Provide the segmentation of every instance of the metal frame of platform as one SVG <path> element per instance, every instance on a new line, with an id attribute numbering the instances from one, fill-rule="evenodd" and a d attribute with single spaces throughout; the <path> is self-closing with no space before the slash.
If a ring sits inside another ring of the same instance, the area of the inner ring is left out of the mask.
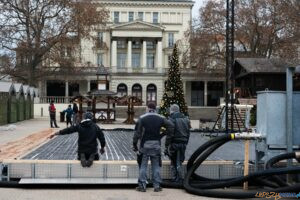
<path id="1" fill-rule="evenodd" d="M 1 167 L 7 167 L 7 176 L 1 175 L 1 180 L 21 179 L 19 184 L 130 184 L 137 183 L 138 175 L 138 166 L 136 161 L 95 161 L 93 165 L 89 168 L 83 168 L 79 161 L 71 160 L 4 160 Z M 228 178 L 243 175 L 243 165 L 237 165 L 232 161 L 205 161 L 198 170 L 197 173 L 208 178 Z M 161 175 L 162 179 L 171 179 L 170 161 L 162 161 Z M 151 180 L 151 168 L 149 164 L 148 169 L 148 176 Z M 250 171 L 254 171 L 254 167 L 250 167 Z M 186 161 L 183 165 L 186 166 Z"/>

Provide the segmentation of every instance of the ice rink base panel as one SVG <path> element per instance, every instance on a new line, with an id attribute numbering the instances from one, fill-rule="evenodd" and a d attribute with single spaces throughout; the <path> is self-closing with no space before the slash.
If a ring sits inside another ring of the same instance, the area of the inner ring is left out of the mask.
<path id="1" fill-rule="evenodd" d="M 83 168 L 79 161 L 71 160 L 6 160 L 1 164 L 8 169 L 7 177 L 3 177 L 7 180 L 17 179 L 21 179 L 20 184 L 95 184 L 130 184 L 137 183 L 138 173 L 138 166 L 136 161 L 95 161 L 93 165 L 89 168 Z M 205 161 L 197 171 L 198 174 L 209 178 L 228 178 L 243 175 L 243 166 L 237 165 L 232 161 Z M 168 161 L 163 161 L 161 169 L 161 175 L 163 179 L 171 179 L 170 162 Z M 149 165 L 148 170 L 148 176 L 151 180 L 151 168 Z M 250 166 L 250 172 L 255 169 L 251 166 Z M 184 164 L 185 167 L 186 162 Z"/>
<path id="2" fill-rule="evenodd" d="M 77 158 L 77 133 L 66 135 L 58 136 L 41 145 L 32 151 L 27 153 L 19 160 L 4 160 L 1 165 L 1 168 L 7 168 L 7 174 L 1 176 L 2 180 L 21 179 L 20 184 L 115 184 L 128 184 L 137 183 L 138 173 L 138 166 L 136 160 L 136 154 L 132 150 L 132 143 L 133 131 L 127 130 L 104 130 L 107 145 L 105 154 L 100 157 L 100 161 L 95 161 L 93 165 L 89 168 L 83 168 Z M 244 143 L 241 141 L 231 141 L 221 147 L 209 157 L 197 171 L 198 174 L 209 178 L 229 178 L 243 175 L 243 165 L 244 149 Z M 203 134 L 192 132 L 190 138 L 185 155 L 187 160 L 198 147 L 211 138 L 201 135 Z M 171 179 L 170 163 L 168 157 L 162 154 L 162 163 L 161 174 L 163 179 Z M 254 144 L 250 145 L 250 159 L 254 161 Z M 151 180 L 151 168 L 149 165 L 148 170 L 148 176 Z M 250 164 L 250 171 L 254 171 L 254 166 Z M 162 141 L 162 147 L 164 147 L 164 138 Z M 186 161 L 183 165 L 185 169 Z"/>

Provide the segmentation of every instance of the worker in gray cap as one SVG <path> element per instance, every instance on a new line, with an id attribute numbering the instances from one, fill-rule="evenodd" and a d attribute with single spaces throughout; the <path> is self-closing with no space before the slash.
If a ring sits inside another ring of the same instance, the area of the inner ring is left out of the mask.
<path id="1" fill-rule="evenodd" d="M 170 106 L 170 115 L 169 119 L 174 125 L 174 131 L 172 132 L 167 133 L 165 145 L 165 152 L 169 157 L 171 161 L 172 173 L 172 180 L 176 182 L 181 182 L 183 179 L 183 173 L 182 164 L 184 161 L 185 157 L 185 153 L 186 147 L 188 143 L 190 134 L 190 121 L 187 116 L 186 116 L 180 112 L 180 107 L 176 104 L 174 104 Z"/>
<path id="2" fill-rule="evenodd" d="M 101 145 L 100 153 L 102 154 L 106 151 L 105 150 L 104 148 L 106 144 L 104 135 L 102 131 L 99 126 L 95 123 L 93 121 L 93 114 L 90 112 L 88 112 L 84 114 L 84 120 L 83 120 L 77 125 L 61 130 L 58 132 L 49 137 L 51 138 L 57 135 L 61 135 L 70 134 L 77 132 L 78 132 L 78 160 L 80 160 L 83 167 L 90 167 L 92 164 L 94 160 L 99 160 L 98 148 L 98 144 L 97 139 L 98 139 Z"/>

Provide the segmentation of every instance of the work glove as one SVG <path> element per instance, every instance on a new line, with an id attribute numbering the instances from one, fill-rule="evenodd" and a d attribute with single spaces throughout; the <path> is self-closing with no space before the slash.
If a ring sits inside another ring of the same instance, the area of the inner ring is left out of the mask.
<path id="1" fill-rule="evenodd" d="M 104 147 L 100 149 L 100 154 L 104 154 L 105 152 L 105 151 Z"/>
<path id="2" fill-rule="evenodd" d="M 55 132 L 55 133 L 49 136 L 48 138 L 51 139 L 56 136 L 59 135 L 59 132 Z"/>
<path id="3" fill-rule="evenodd" d="M 138 149 L 137 145 L 133 145 L 132 149 L 135 153 L 136 151 L 137 153 Z"/>

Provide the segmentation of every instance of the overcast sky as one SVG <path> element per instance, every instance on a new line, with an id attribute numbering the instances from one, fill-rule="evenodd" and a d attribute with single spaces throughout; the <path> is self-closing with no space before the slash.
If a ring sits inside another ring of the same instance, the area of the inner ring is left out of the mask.
<path id="1" fill-rule="evenodd" d="M 199 9 L 201 5 L 202 6 L 205 0 L 194 0 L 195 3 L 193 9 L 193 18 L 197 17 L 199 13 Z"/>

